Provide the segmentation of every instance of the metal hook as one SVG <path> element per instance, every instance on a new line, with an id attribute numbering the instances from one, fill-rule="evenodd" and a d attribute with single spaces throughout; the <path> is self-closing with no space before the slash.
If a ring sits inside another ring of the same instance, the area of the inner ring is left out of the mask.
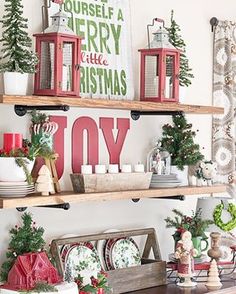
<path id="1" fill-rule="evenodd" d="M 219 21 L 216 17 L 212 17 L 210 20 L 211 27 L 211 31 L 213 32 L 215 27 L 218 25 Z"/>

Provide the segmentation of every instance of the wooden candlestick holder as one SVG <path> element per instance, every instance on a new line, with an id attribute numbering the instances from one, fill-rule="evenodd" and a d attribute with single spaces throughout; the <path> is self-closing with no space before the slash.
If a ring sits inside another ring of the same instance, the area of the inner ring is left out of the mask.
<path id="1" fill-rule="evenodd" d="M 214 260 L 218 261 L 222 255 L 222 253 L 220 249 L 220 245 L 221 235 L 219 232 L 213 232 L 210 234 L 211 240 L 211 247 L 208 251 L 208 256 L 212 259 L 210 260 L 216 259 Z"/>

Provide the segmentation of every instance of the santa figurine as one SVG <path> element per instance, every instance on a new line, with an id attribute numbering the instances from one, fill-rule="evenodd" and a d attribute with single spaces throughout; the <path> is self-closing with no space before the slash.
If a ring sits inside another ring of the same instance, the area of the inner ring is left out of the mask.
<path id="1" fill-rule="evenodd" d="M 194 287 L 198 284 L 197 283 L 193 281 L 194 271 L 194 257 L 197 256 L 197 250 L 193 248 L 192 236 L 190 232 L 188 231 L 184 231 L 181 236 L 181 240 L 177 242 L 176 250 L 175 253 L 175 257 L 178 261 L 178 276 L 180 280 L 177 285 L 183 287 Z"/>

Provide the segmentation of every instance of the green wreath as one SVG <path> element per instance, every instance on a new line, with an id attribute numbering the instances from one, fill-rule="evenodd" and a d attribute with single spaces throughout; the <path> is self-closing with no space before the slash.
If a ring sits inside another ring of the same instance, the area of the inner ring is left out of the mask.
<path id="1" fill-rule="evenodd" d="M 236 205 L 232 203 L 229 203 L 228 207 L 227 212 L 229 212 L 231 216 L 232 217 L 230 221 L 226 223 L 223 222 L 221 218 L 222 212 L 224 208 L 224 205 L 222 204 L 217 205 L 214 210 L 213 214 L 213 218 L 215 223 L 218 227 L 224 231 L 230 231 L 236 228 Z"/>

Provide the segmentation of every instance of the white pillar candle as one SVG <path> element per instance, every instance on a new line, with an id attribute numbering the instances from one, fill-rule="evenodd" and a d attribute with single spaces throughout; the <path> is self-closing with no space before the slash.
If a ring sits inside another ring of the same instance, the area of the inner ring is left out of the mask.
<path id="1" fill-rule="evenodd" d="M 134 167 L 134 171 L 136 172 L 143 173 L 144 171 L 144 165 L 139 163 L 140 164 L 136 164 Z"/>
<path id="2" fill-rule="evenodd" d="M 88 175 L 88 174 L 92 174 L 92 165 L 82 165 L 81 168 L 81 174 Z"/>
<path id="3" fill-rule="evenodd" d="M 123 166 L 122 164 L 121 172 L 124 173 L 131 173 L 132 172 L 132 168 L 130 164 L 124 164 Z"/>
<path id="4" fill-rule="evenodd" d="M 111 173 L 116 173 L 114 174 L 119 173 L 119 168 L 118 164 L 110 164 L 108 168 L 108 172 Z"/>
<path id="5" fill-rule="evenodd" d="M 106 172 L 106 166 L 104 165 L 95 165 L 95 173 L 98 174 L 105 174 Z"/>

